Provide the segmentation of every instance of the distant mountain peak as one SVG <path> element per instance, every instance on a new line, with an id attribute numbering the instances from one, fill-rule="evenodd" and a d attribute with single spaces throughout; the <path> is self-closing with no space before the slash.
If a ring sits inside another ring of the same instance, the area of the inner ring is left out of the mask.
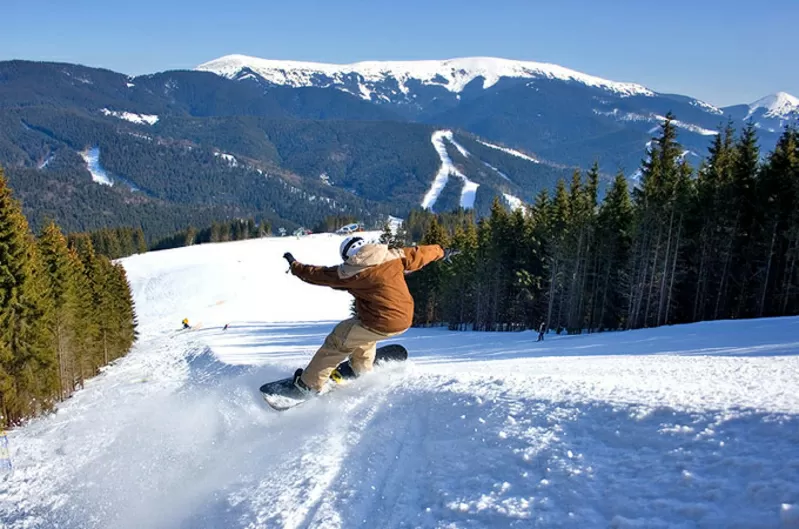
<path id="1" fill-rule="evenodd" d="M 778 92 L 764 97 L 754 102 L 749 105 L 749 112 L 746 117 L 746 120 L 753 115 L 758 109 L 764 109 L 764 116 L 774 118 L 786 118 L 793 114 L 799 114 L 799 98 L 785 92 Z"/>
<path id="2" fill-rule="evenodd" d="M 408 81 L 417 81 L 427 85 L 439 86 L 458 94 L 474 79 L 483 78 L 483 89 L 492 86 L 502 78 L 543 78 L 577 82 L 611 91 L 623 96 L 640 95 L 653 96 L 653 92 L 640 84 L 611 81 L 553 64 L 488 57 L 469 57 L 444 60 L 396 61 L 368 61 L 342 65 L 336 64 L 262 59 L 243 55 L 228 55 L 197 66 L 196 70 L 209 71 L 228 78 L 236 78 L 241 71 L 247 69 L 275 84 L 293 86 L 326 86 L 335 85 L 359 75 L 359 96 L 370 100 L 372 93 L 370 85 L 391 79 L 395 79 L 401 92 L 408 94 Z"/>

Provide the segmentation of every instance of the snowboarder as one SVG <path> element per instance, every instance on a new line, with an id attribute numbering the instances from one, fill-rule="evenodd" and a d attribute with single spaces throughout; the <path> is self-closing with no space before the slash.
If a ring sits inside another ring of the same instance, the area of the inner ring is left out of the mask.
<path id="1" fill-rule="evenodd" d="M 546 325 L 545 327 L 545 322 L 541 321 L 538 331 L 538 337 L 537 342 L 543 341 L 544 339 L 545 331 Z"/>
<path id="2" fill-rule="evenodd" d="M 405 281 L 404 273 L 419 270 L 431 262 L 442 259 L 447 262 L 460 251 L 452 249 L 443 249 L 438 245 L 417 246 L 413 248 L 391 249 L 386 245 L 367 243 L 361 236 L 350 236 L 342 242 L 339 253 L 343 261 L 341 265 L 329 267 L 312 266 L 300 263 L 288 252 L 282 256 L 289 262 L 291 273 L 307 283 L 347 291 L 356 298 L 356 316 L 339 323 L 327 337 L 306 368 L 297 370 L 294 375 L 294 384 L 306 397 L 319 393 L 338 364 L 349 357 L 350 366 L 357 375 L 372 370 L 377 342 L 403 333 L 411 326 L 413 314 L 413 300 Z"/>
<path id="3" fill-rule="evenodd" d="M 189 321 L 188 318 L 184 318 L 182 321 L 182 325 L 184 330 L 186 329 L 190 329 L 192 327 L 189 325 Z"/>

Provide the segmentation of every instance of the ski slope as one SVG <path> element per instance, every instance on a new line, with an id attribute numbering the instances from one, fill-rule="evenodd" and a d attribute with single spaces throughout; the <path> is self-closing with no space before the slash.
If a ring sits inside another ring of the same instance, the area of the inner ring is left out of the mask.
<path id="1" fill-rule="evenodd" d="M 538 344 L 535 333 L 472 333 L 416 328 L 397 338 L 412 353 L 409 363 L 384 368 L 329 395 L 279 415 L 262 404 L 257 386 L 305 364 L 336 320 L 349 314 L 347 294 L 305 284 L 288 274 L 281 254 L 290 250 L 298 260 L 321 264 L 335 264 L 340 238 L 331 234 L 203 245 L 124 258 L 133 288 L 141 335 L 132 352 L 91 381 L 55 413 L 9 433 L 14 472 L 0 477 L 0 527 L 6 529 L 416 528 L 544 527 L 548 528 L 799 527 L 799 318 L 717 322 L 626 332 L 566 337 L 551 335 Z M 188 317 L 196 329 L 177 331 L 181 318 Z"/>

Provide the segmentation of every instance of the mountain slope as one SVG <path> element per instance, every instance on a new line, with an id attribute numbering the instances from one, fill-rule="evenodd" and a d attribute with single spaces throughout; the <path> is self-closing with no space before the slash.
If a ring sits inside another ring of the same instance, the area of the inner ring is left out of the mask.
<path id="1" fill-rule="evenodd" d="M 252 528 L 485 527 L 793 527 L 799 507 L 799 427 L 797 318 L 717 322 L 578 336 L 549 336 L 539 344 L 532 333 L 477 333 L 415 328 L 395 339 L 410 350 L 410 362 L 379 371 L 329 395 L 280 415 L 261 402 L 257 386 L 305 364 L 337 319 L 349 316 L 349 297 L 344 293 L 305 284 L 285 274 L 285 250 L 307 263 L 334 265 L 340 237 L 316 236 L 205 245 L 132 257 L 122 260 L 132 284 L 140 325 L 140 340 L 131 353 L 90 381 L 55 413 L 8 433 L 14 473 L 0 477 L 0 519 L 8 529 Z M 198 328 L 186 333 L 176 330 L 185 316 Z"/>
<path id="2" fill-rule="evenodd" d="M 537 153 L 555 163 L 587 167 L 597 160 L 606 172 L 614 172 L 620 168 L 631 174 L 645 155 L 645 146 L 656 126 L 668 112 L 674 112 L 682 126 L 681 141 L 690 153 L 706 152 L 709 137 L 732 116 L 741 126 L 746 117 L 734 109 L 729 113 L 692 97 L 657 93 L 638 84 L 612 81 L 550 64 L 481 57 L 437 61 L 367 62 L 343 65 L 268 60 L 234 54 L 199 65 L 198 70 L 213 72 L 225 78 L 250 82 L 255 79 L 271 87 L 318 87 L 335 88 L 410 119 L 441 126 L 460 128 L 492 140 Z M 763 142 L 766 149 L 773 147 L 779 127 L 763 127 Z"/>
<path id="3" fill-rule="evenodd" d="M 735 118 L 747 121 L 751 120 L 758 129 L 765 130 L 769 132 L 780 132 L 786 125 L 799 123 L 799 99 L 785 92 L 778 92 L 764 97 L 748 105 L 738 105 L 726 108 L 725 111 Z"/>
<path id="4" fill-rule="evenodd" d="M 210 217 L 260 217 L 287 228 L 314 224 L 329 215 L 349 215 L 371 223 L 391 215 L 400 216 L 423 204 L 439 210 L 471 205 L 482 215 L 497 195 L 515 208 L 572 171 L 598 162 L 605 175 L 622 170 L 633 176 L 666 113 L 675 112 L 680 141 L 690 162 L 698 164 L 719 127 L 731 119 L 739 129 L 747 118 L 757 120 L 762 153 L 772 149 L 781 128 L 796 118 L 795 98 L 783 93 L 751 105 L 721 110 L 688 96 L 657 93 L 639 85 L 606 80 L 554 65 L 487 58 L 335 65 L 270 61 L 238 56 L 205 63 L 200 71 L 174 71 L 136 77 L 76 65 L 19 61 L 0 62 L 0 164 L 6 166 L 13 186 L 25 196 L 26 209 L 37 229 L 52 213 L 66 230 L 83 230 L 126 222 L 148 226 L 152 239 L 173 232 L 181 222 L 205 225 Z M 111 183 L 100 191 L 85 185 Z"/>
<path id="5" fill-rule="evenodd" d="M 256 81 L 235 82 L 204 72 L 170 72 L 131 79 L 109 71 L 47 63 L 14 62 L 0 64 L 4 81 L 0 90 L 7 97 L 0 106 L 0 163 L 7 167 L 12 186 L 17 189 L 35 229 L 54 216 L 66 230 L 84 230 L 119 224 L 143 225 L 152 240 L 192 225 L 207 225 L 214 218 L 255 216 L 269 220 L 274 227 L 312 226 L 329 215 L 347 214 L 369 223 L 391 214 L 401 216 L 419 205 L 439 169 L 439 158 L 431 139 L 437 127 L 386 119 L 392 112 L 332 88 L 264 87 Z M 554 175 L 568 176 L 568 169 L 508 160 L 514 156 L 492 152 L 495 167 L 503 166 L 509 178 L 502 180 L 486 166 L 459 159 L 458 168 L 483 187 L 473 203 L 486 212 L 494 196 L 510 193 L 529 202 L 537 191 L 555 183 Z M 458 202 L 443 200 L 437 208 L 457 207 Z M 110 184 L 100 189 L 90 187 L 94 183 Z M 460 194 L 455 188 L 444 195 Z"/>

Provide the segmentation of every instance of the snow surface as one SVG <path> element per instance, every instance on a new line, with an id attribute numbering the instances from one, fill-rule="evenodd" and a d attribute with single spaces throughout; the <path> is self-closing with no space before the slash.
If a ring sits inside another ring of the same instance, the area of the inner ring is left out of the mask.
<path id="1" fill-rule="evenodd" d="M 54 159 L 55 155 L 53 154 L 49 154 L 42 162 L 38 164 L 37 168 L 41 170 L 46 168 L 53 159 Z"/>
<path id="2" fill-rule="evenodd" d="M 682 128 L 701 135 L 708 136 L 714 136 L 718 134 L 718 130 L 712 130 L 688 123 L 679 120 L 673 119 L 672 124 L 677 127 Z M 655 115 L 655 117 L 658 121 L 662 123 L 666 120 L 666 116 L 659 115 Z"/>
<path id="3" fill-rule="evenodd" d="M 441 161 L 441 166 L 435 176 L 430 188 L 423 198 L 421 206 L 426 209 L 432 209 L 440 194 L 446 186 L 450 175 L 455 175 L 463 180 L 463 187 L 461 193 L 460 206 L 464 208 L 473 208 L 479 184 L 471 181 L 453 164 L 447 152 L 445 140 L 453 144 L 465 157 L 470 156 L 468 152 L 454 140 L 452 130 L 440 130 L 434 132 L 431 137 L 431 141 L 438 154 Z"/>
<path id="4" fill-rule="evenodd" d="M 396 235 L 405 222 L 402 218 L 391 216 L 389 214 L 387 222 L 390 230 L 392 234 Z"/>
<path id="5" fill-rule="evenodd" d="M 592 111 L 598 115 L 613 117 L 621 121 L 635 121 L 656 122 L 659 124 L 649 130 L 650 134 L 659 130 L 661 124 L 666 120 L 666 116 L 655 114 L 641 114 L 629 112 L 621 112 L 618 108 L 608 112 L 595 109 Z M 700 126 L 673 119 L 672 124 L 677 127 L 702 135 L 709 136 L 717 135 L 718 131 L 704 128 Z"/>
<path id="6" fill-rule="evenodd" d="M 693 106 L 700 108 L 705 111 L 715 114 L 719 115 L 723 115 L 723 111 L 719 108 L 715 106 L 704 101 L 698 100 L 693 98 L 689 103 Z"/>
<path id="7" fill-rule="evenodd" d="M 386 368 L 287 413 L 274 413 L 261 401 L 257 386 L 303 366 L 336 322 L 350 313 L 347 294 L 308 285 L 287 274 L 283 251 L 314 264 L 334 264 L 341 237 L 323 234 L 203 245 L 135 256 L 122 260 L 131 281 L 140 324 L 140 339 L 130 354 L 109 367 L 51 415 L 8 433 L 14 472 L 0 477 L 0 526 L 4 529 L 59 529 L 454 528 L 503 527 L 615 528 L 796 527 L 799 514 L 799 318 L 710 322 L 627 332 L 572 336 L 550 335 L 538 344 L 535 333 L 480 333 L 416 328 L 395 339 L 411 351 L 408 363 Z M 197 329 L 177 331 L 181 318 L 188 317 Z"/>
<path id="8" fill-rule="evenodd" d="M 512 210 L 523 209 L 523 201 L 519 198 L 513 195 L 507 193 L 503 193 L 503 196 L 507 202 L 510 206 Z"/>
<path id="9" fill-rule="evenodd" d="M 483 164 L 488 168 L 492 170 L 498 174 L 499 176 L 508 181 L 511 181 L 509 177 L 504 173 L 497 168 L 490 164 L 484 161 L 483 160 Z"/>
<path id="10" fill-rule="evenodd" d="M 226 153 L 216 152 L 213 156 L 220 158 L 226 162 L 231 167 L 238 167 L 238 162 L 234 155 Z"/>
<path id="11" fill-rule="evenodd" d="M 765 110 L 764 116 L 772 118 L 783 119 L 789 118 L 793 115 L 799 114 L 799 98 L 785 92 L 777 92 L 777 93 L 769 95 L 756 101 L 749 105 L 749 110 L 744 120 L 749 119 L 757 110 L 761 109 Z"/>
<path id="12" fill-rule="evenodd" d="M 540 163 L 538 160 L 523 153 L 519 151 L 487 142 L 478 139 L 478 142 L 487 147 L 502 151 L 522 159 L 529 161 L 533 163 Z"/>
<path id="13" fill-rule="evenodd" d="M 100 111 L 105 115 L 116 117 L 133 123 L 140 124 L 153 125 L 158 122 L 160 116 L 154 115 L 140 114 L 123 111 L 114 111 L 104 108 Z"/>
<path id="14" fill-rule="evenodd" d="M 99 147 L 91 147 L 79 153 L 86 163 L 87 164 L 87 168 L 91 175 L 94 182 L 105 185 L 113 186 L 113 181 L 107 173 L 102 167 L 99 159 L 100 155 L 100 151 Z"/>
<path id="15" fill-rule="evenodd" d="M 475 78 L 483 78 L 483 88 L 489 88 L 498 82 L 500 78 L 544 78 L 578 82 L 589 86 L 601 88 L 623 96 L 638 95 L 654 96 L 653 92 L 638 84 L 611 81 L 572 70 L 553 64 L 485 57 L 473 57 L 442 60 L 402 61 L 369 61 L 344 65 L 293 61 L 271 60 L 241 55 L 228 55 L 197 66 L 197 70 L 212 72 L 228 78 L 236 78 L 242 70 L 249 69 L 272 83 L 297 87 L 318 85 L 320 77 L 327 77 L 336 82 L 342 83 L 354 74 L 360 76 L 359 83 L 360 96 L 364 99 L 371 99 L 370 86 L 388 79 L 396 79 L 401 92 L 408 94 L 408 86 L 415 81 L 428 85 L 440 86 L 458 94 Z"/>

